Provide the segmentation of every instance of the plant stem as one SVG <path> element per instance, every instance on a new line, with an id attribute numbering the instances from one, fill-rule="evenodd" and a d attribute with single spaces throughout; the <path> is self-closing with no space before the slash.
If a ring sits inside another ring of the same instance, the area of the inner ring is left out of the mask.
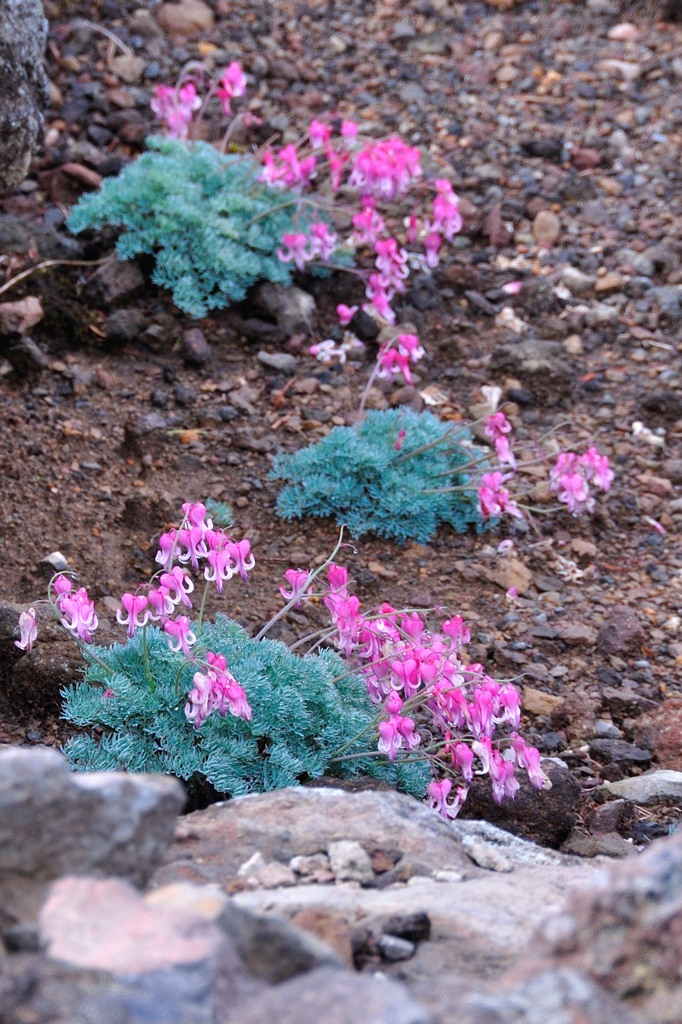
<path id="1" fill-rule="evenodd" d="M 197 637 L 200 635 L 202 627 L 205 608 L 208 593 L 210 585 L 209 582 L 206 582 L 200 606 L 197 624 Z"/>
<path id="2" fill-rule="evenodd" d="M 254 640 L 260 640 L 267 634 L 274 624 L 278 621 L 301 600 L 302 594 L 297 594 L 280 609 L 261 629 L 256 636 Z M 309 576 L 306 588 L 332 563 L 342 545 L 345 526 L 344 528 L 342 525 L 337 542 L 330 556 L 315 570 Z"/>
<path id="3" fill-rule="evenodd" d="M 147 625 L 145 624 L 142 630 L 142 648 L 145 670 L 152 694 L 156 692 L 156 686 L 152 672 L 151 667 L 147 642 Z"/>
<path id="4" fill-rule="evenodd" d="M 0 294 L 2 294 L 24 279 L 39 270 L 54 266 L 92 266 L 99 265 L 108 261 L 111 257 L 109 255 L 97 260 L 65 260 L 55 259 L 47 260 L 37 264 L 18 274 L 0 287 Z"/>

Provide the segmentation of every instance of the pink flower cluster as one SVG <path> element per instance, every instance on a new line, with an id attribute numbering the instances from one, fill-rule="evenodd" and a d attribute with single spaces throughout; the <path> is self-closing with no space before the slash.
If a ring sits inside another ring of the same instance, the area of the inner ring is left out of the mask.
<path id="1" fill-rule="evenodd" d="M 197 671 L 193 677 L 193 686 L 188 695 L 184 710 L 186 718 L 198 729 L 214 711 L 223 716 L 229 711 L 235 716 L 250 721 L 252 717 L 252 712 L 243 689 L 228 669 L 224 656 L 209 651 L 205 654 L 208 667 L 206 672 Z"/>
<path id="2" fill-rule="evenodd" d="M 88 643 L 92 642 L 92 635 L 98 624 L 98 620 L 93 603 L 84 587 L 74 591 L 72 581 L 64 575 L 58 575 L 51 583 L 51 598 L 59 614 L 62 626 L 66 629 L 76 638 Z"/>
<path id="3" fill-rule="evenodd" d="M 414 382 L 410 370 L 410 364 L 416 364 L 425 354 L 418 337 L 412 334 L 400 334 L 384 345 L 379 350 L 377 376 L 390 380 L 400 373 L 408 385 L 412 386 Z"/>
<path id="4" fill-rule="evenodd" d="M 215 529 L 202 503 L 186 503 L 182 506 L 183 520 L 180 528 L 161 535 L 156 560 L 162 566 L 144 593 L 123 593 L 116 618 L 119 623 L 126 626 L 129 639 L 133 638 L 136 630 L 153 623 L 158 624 L 167 636 L 170 649 L 197 663 L 192 648 L 198 639 L 186 614 L 175 614 L 180 607 L 191 610 L 194 582 L 183 564 L 190 563 L 196 570 L 204 560 L 204 576 L 208 584 L 215 581 L 218 592 L 222 592 L 224 581 L 239 573 L 244 580 L 255 564 L 248 540 L 234 541 L 221 530 Z M 204 655 L 207 670 L 195 673 L 185 709 L 186 718 L 198 728 L 213 711 L 249 719 L 252 713 L 244 691 L 230 672 L 222 655 L 209 651 Z M 78 639 L 90 643 L 98 622 L 93 603 L 83 587 L 75 591 L 71 579 L 60 573 L 50 582 L 49 599 L 63 627 Z M 19 616 L 20 638 L 15 646 L 30 653 L 37 636 L 35 608 L 30 607 Z M 108 688 L 103 695 L 107 699 L 115 697 L 115 692 Z"/>
<path id="5" fill-rule="evenodd" d="M 187 140 L 193 114 L 202 107 L 202 101 L 198 95 L 195 83 L 190 80 L 176 87 L 161 84 L 156 87 L 150 105 L 157 118 L 162 121 L 167 134 L 172 138 Z M 231 100 L 245 95 L 247 84 L 246 78 L 239 64 L 234 60 L 225 70 L 219 80 L 212 85 L 203 103 L 207 103 L 214 91 L 218 98 L 225 116 L 232 116 Z"/>
<path id="6" fill-rule="evenodd" d="M 201 101 L 197 94 L 196 88 L 193 82 L 188 82 L 178 88 L 164 85 L 157 85 L 151 103 L 151 107 L 157 118 L 164 122 L 166 132 L 170 137 L 183 140 L 187 139 L 190 125 L 194 112 L 201 107 Z"/>
<path id="7" fill-rule="evenodd" d="M 225 116 L 232 116 L 231 101 L 245 94 L 247 83 L 246 78 L 239 64 L 233 60 L 224 72 L 220 80 L 216 90 L 219 99 Z"/>
<path id="8" fill-rule="evenodd" d="M 230 580 L 237 572 L 245 581 L 255 562 L 248 539 L 236 542 L 221 530 L 214 530 L 211 519 L 207 518 L 205 506 L 200 503 L 185 503 L 182 507 L 185 517 L 183 527 L 163 534 L 159 537 L 159 550 L 156 555 L 156 561 L 162 566 L 166 573 L 170 573 L 175 560 L 183 564 L 190 563 L 194 569 L 198 569 L 201 560 L 205 561 L 204 578 L 209 582 L 215 582 L 217 591 L 222 594 L 224 582 Z"/>
<path id="9" fill-rule="evenodd" d="M 571 452 L 561 452 L 550 472 L 550 489 L 573 515 L 577 515 L 584 511 L 593 512 L 594 500 L 590 491 L 590 484 L 605 492 L 609 490 L 615 476 L 609 465 L 608 457 L 599 453 L 596 448 L 591 447 L 581 457 Z M 511 447 L 510 438 L 512 426 L 504 413 L 496 408 L 501 393 L 501 389 L 483 388 L 487 398 L 492 397 L 493 413 L 486 418 L 484 432 L 494 445 L 499 464 L 508 466 L 511 472 L 506 475 L 500 470 L 482 474 L 478 488 L 478 502 L 480 515 L 484 519 L 508 515 L 521 519 L 523 514 L 505 486 L 517 468 L 517 461 Z"/>
<path id="10" fill-rule="evenodd" d="M 383 140 L 359 141 L 357 124 L 345 120 L 336 139 L 331 125 L 313 118 L 308 133 L 312 151 L 306 156 L 291 144 L 277 151 L 266 150 L 262 158 L 264 167 L 259 179 L 272 186 L 302 189 L 324 170 L 328 168 L 333 193 L 338 192 L 345 180 L 347 187 L 356 190 L 360 198 L 360 210 L 352 216 L 353 229 L 347 244 L 354 248 L 372 246 L 377 270 L 368 276 L 366 291 L 368 302 L 366 308 L 388 323 L 396 322 L 391 302 L 395 295 L 405 290 L 411 256 L 398 240 L 388 232 L 386 220 L 376 206 L 381 203 L 389 203 L 404 195 L 422 176 L 420 152 L 395 136 Z M 413 258 L 428 269 L 437 266 L 443 239 L 450 241 L 462 226 L 458 197 L 447 179 L 437 179 L 434 183 L 436 193 L 430 214 L 421 219 L 414 214 L 410 219 L 409 244 L 413 246 L 421 237 L 424 245 L 424 255 Z M 320 258 L 305 234 L 287 234 L 278 255 L 285 261 L 294 260 L 300 270 L 311 258 Z"/>
<path id="11" fill-rule="evenodd" d="M 490 775 L 494 800 L 513 799 L 518 789 L 515 768 L 525 769 L 532 784 L 541 789 L 546 781 L 540 766 L 540 752 L 525 743 L 517 732 L 520 722 L 520 696 L 514 685 L 497 683 L 479 664 L 465 664 L 463 650 L 471 635 L 459 615 L 443 621 L 438 632 L 432 633 L 418 612 L 401 612 L 385 603 L 369 616 L 361 614 L 359 598 L 349 593 L 347 569 L 332 563 L 327 570 L 327 592 L 323 600 L 331 616 L 334 632 L 332 639 L 339 652 L 354 664 L 365 680 L 371 700 L 382 707 L 377 749 L 392 761 L 425 745 L 423 751 L 446 777 L 429 785 L 429 800 L 445 817 L 456 817 L 475 775 Z M 288 570 L 286 577 L 291 589 L 280 588 L 285 598 L 303 600 L 311 577 L 303 570 Z M 453 777 L 460 781 L 454 799 L 448 801 Z M 413 714 L 419 709 L 419 724 L 426 722 L 425 741 Z M 506 728 L 506 735 L 499 739 L 498 730 Z"/>
<path id="12" fill-rule="evenodd" d="M 316 261 L 328 262 L 332 256 L 337 243 L 337 234 L 331 230 L 326 222 L 316 222 L 311 225 L 309 235 L 303 232 L 293 233 L 285 233 L 282 238 L 283 248 L 277 249 L 277 255 L 282 262 L 293 261 L 298 270 L 303 270 L 307 262 Z"/>
<path id="13" fill-rule="evenodd" d="M 550 489 L 558 495 L 558 500 L 565 505 L 572 514 L 577 515 L 584 511 L 591 512 L 594 507 L 594 501 L 590 491 L 590 484 L 605 492 L 610 490 L 615 475 L 610 468 L 608 457 L 600 455 L 594 447 L 590 447 L 581 457 L 572 452 L 561 453 L 558 457 L 555 465 L 550 472 Z"/>

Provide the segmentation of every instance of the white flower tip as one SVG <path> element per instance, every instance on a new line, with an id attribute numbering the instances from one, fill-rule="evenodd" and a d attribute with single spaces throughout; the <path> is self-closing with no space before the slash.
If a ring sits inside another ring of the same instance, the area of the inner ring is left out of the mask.
<path id="1" fill-rule="evenodd" d="M 495 385 L 486 385 L 481 388 L 481 393 L 485 401 L 494 413 L 497 409 L 502 396 L 502 388 Z"/>

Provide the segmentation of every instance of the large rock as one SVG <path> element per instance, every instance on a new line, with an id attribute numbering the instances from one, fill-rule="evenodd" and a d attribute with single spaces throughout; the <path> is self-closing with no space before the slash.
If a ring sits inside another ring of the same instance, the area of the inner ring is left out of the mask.
<path id="1" fill-rule="evenodd" d="M 633 731 L 636 741 L 652 750 L 660 767 L 678 772 L 682 772 L 682 697 L 670 697 L 654 710 L 640 717 L 636 722 Z"/>
<path id="2" fill-rule="evenodd" d="M 348 1024 L 431 1024 L 432 1016 L 414 1001 L 402 986 L 391 980 L 379 977 L 361 977 L 329 968 L 321 968 L 313 973 L 288 981 L 247 1003 L 237 1007 L 227 1019 L 226 1024 L 287 1024 Z"/>
<path id="3" fill-rule="evenodd" d="M 65 875 L 110 875 L 122 877 L 139 886 L 145 885 L 172 837 L 175 820 L 184 803 L 184 794 L 177 781 L 161 776 L 109 773 L 71 774 L 65 757 L 55 751 L 41 748 L 11 748 L 0 753 L 0 933 L 16 945 L 30 944 L 38 912 L 50 882 Z"/>
<path id="4" fill-rule="evenodd" d="M 300 788 L 241 798 L 187 815 L 178 822 L 176 841 L 152 881 L 160 885 L 181 881 L 216 883 L 233 893 L 238 906 L 257 913 L 273 914 L 292 920 L 330 942 L 346 933 L 356 965 L 373 966 L 406 982 L 415 997 L 444 1022 L 450 1019 L 448 1007 L 472 977 L 491 980 L 522 957 L 539 922 L 552 910 L 559 911 L 572 887 L 596 872 L 596 867 L 543 849 L 485 822 L 459 821 L 447 823 L 419 802 L 391 791 L 346 792 L 342 790 Z M 340 881 L 323 865 L 335 863 L 339 841 L 363 848 L 374 872 L 373 884 L 364 870 L 358 880 Z M 272 884 L 240 873 L 240 867 L 258 853 L 271 869 Z M 276 867 L 305 872 L 293 886 Z M 393 962 L 396 950 L 409 959 Z"/>
<path id="5" fill-rule="evenodd" d="M 617 1000 L 580 972 L 569 969 L 547 970 L 513 986 L 500 986 L 479 992 L 464 995 L 452 1007 L 452 1020 L 457 1020 L 458 1024 L 608 1024 L 638 1024 L 638 1019 L 627 1012 Z"/>
<path id="6" fill-rule="evenodd" d="M 262 985 L 250 976 L 224 933 L 214 924 L 195 913 L 147 904 L 139 893 L 123 880 L 66 877 L 54 883 L 40 914 L 40 940 L 50 959 L 74 968 L 97 972 L 119 983 L 120 991 L 110 985 L 102 989 L 99 1001 L 102 1020 L 117 1020 L 126 1003 L 138 1003 L 139 1020 L 162 1021 L 166 1024 L 210 1024 L 215 1020 L 218 1005 L 229 1005 L 260 990 Z"/>
<path id="7" fill-rule="evenodd" d="M 678 1024 L 682 1017 L 682 833 L 656 843 L 639 857 L 622 862 L 611 870 L 601 884 L 576 893 L 561 916 L 549 919 L 542 927 L 533 946 L 534 955 L 528 958 L 519 972 L 528 977 L 556 967 L 577 969 L 617 997 L 627 1009 L 649 1024 Z"/>
<path id="8" fill-rule="evenodd" d="M 520 788 L 514 801 L 505 801 L 499 806 L 493 799 L 489 780 L 475 779 L 463 808 L 465 818 L 483 818 L 514 834 L 546 846 L 557 848 L 564 842 L 576 824 L 581 796 L 580 784 L 569 770 L 549 760 L 544 760 L 542 767 L 552 783 L 552 789 L 540 791 L 531 785 L 527 776 L 519 776 Z"/>
<path id="9" fill-rule="evenodd" d="M 42 111 L 47 101 L 47 80 L 43 63 L 43 57 L 47 35 L 47 24 L 40 0 L 5 0 L 0 7 L 0 194 L 23 181 L 27 173 L 34 149 L 42 131 Z"/>

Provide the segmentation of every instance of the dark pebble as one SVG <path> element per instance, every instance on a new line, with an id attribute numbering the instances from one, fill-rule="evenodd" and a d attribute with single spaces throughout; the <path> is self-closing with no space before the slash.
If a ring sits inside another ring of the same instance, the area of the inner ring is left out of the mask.
<path id="1" fill-rule="evenodd" d="M 190 406 L 196 402 L 198 394 L 195 388 L 183 383 L 178 383 L 174 389 L 174 397 L 176 404 L 182 407 Z"/>

